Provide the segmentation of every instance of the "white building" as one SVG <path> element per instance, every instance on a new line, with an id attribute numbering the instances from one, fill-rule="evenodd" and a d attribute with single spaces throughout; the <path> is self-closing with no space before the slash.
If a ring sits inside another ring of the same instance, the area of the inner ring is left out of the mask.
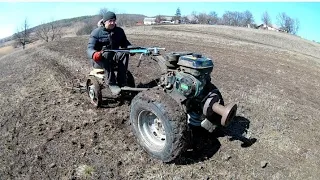
<path id="1" fill-rule="evenodd" d="M 144 19 L 144 25 L 151 25 L 156 24 L 156 18 L 153 18 L 147 17 L 145 18 Z"/>
<path id="2" fill-rule="evenodd" d="M 274 31 L 281 32 L 285 32 L 287 31 L 283 30 L 277 26 L 275 25 L 270 25 L 262 24 L 256 27 L 259 29 L 269 30 Z"/>

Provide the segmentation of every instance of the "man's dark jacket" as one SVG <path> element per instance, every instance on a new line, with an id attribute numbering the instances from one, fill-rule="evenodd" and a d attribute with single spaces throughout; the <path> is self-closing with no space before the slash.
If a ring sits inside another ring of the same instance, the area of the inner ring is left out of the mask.
<path id="1" fill-rule="evenodd" d="M 119 49 L 119 47 L 124 48 L 125 48 L 131 45 L 132 44 L 128 41 L 123 29 L 119 27 L 115 26 L 112 30 L 108 30 L 104 27 L 99 27 L 93 30 L 90 36 L 87 48 L 87 53 L 88 57 L 92 59 L 94 52 L 99 51 L 101 51 L 103 46 L 106 46 L 108 50 L 109 49 Z"/>

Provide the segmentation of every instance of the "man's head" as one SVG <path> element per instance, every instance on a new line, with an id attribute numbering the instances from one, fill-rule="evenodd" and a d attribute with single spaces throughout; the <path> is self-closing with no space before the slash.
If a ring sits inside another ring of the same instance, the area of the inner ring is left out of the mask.
<path id="1" fill-rule="evenodd" d="M 113 29 L 115 27 L 116 23 L 116 17 L 115 13 L 109 11 L 103 15 L 103 19 L 104 25 L 106 29 Z"/>

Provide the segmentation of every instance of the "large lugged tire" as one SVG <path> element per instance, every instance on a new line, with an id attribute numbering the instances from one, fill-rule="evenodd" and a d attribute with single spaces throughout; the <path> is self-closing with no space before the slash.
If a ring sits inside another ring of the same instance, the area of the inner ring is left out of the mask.
<path id="1" fill-rule="evenodd" d="M 95 77 L 91 76 L 89 76 L 89 78 L 87 80 L 86 87 L 87 91 L 91 104 L 93 104 L 93 106 L 97 108 L 101 106 L 102 102 L 102 98 L 101 87 L 98 81 Z"/>
<path id="2" fill-rule="evenodd" d="M 133 131 L 139 143 L 147 153 L 154 157 L 163 161 L 164 162 L 168 162 L 172 161 L 186 149 L 189 137 L 189 134 L 187 122 L 187 117 L 180 105 L 168 95 L 158 88 L 155 88 L 150 90 L 141 92 L 132 100 L 130 114 L 130 120 Z"/>

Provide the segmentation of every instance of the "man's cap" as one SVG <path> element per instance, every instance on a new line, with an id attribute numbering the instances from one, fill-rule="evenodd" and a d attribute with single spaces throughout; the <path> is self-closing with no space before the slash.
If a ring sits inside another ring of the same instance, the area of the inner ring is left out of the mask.
<path id="1" fill-rule="evenodd" d="M 116 19 L 116 16 L 114 12 L 109 11 L 104 14 L 103 15 L 103 20 L 104 22 L 111 19 Z"/>

